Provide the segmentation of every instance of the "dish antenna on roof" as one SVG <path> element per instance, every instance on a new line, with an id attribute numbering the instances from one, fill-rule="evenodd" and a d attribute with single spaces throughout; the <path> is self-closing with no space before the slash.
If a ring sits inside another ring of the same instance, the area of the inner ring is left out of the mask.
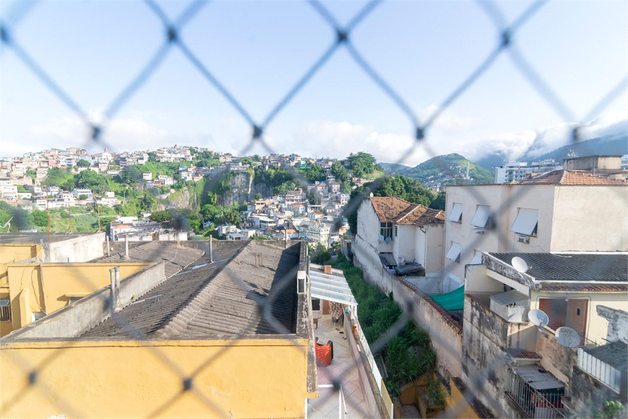
<path id="1" fill-rule="evenodd" d="M 541 310 L 537 309 L 533 309 L 529 311 L 528 316 L 529 321 L 538 327 L 542 327 L 546 326 L 549 322 L 549 318 L 546 313 Z"/>
<path id="2" fill-rule="evenodd" d="M 385 241 L 386 243 L 390 243 L 392 241 L 391 237 L 386 237 Z"/>
<path id="3" fill-rule="evenodd" d="M 519 272 L 522 273 L 526 273 L 529 269 L 529 267 L 527 263 L 520 257 L 513 257 L 511 261 L 511 265 Z"/>
<path id="4" fill-rule="evenodd" d="M 559 344 L 566 347 L 571 348 L 575 348 L 580 345 L 581 339 L 577 331 L 569 327 L 560 327 L 556 330 L 555 337 Z"/>

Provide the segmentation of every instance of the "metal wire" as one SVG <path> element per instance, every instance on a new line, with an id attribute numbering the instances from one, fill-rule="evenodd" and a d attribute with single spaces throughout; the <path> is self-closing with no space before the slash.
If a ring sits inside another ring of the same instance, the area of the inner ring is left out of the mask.
<path id="1" fill-rule="evenodd" d="M 515 45 L 516 33 L 539 12 L 548 0 L 536 0 L 509 25 L 499 7 L 491 0 L 477 0 L 478 7 L 483 10 L 494 24 L 498 34 L 495 45 L 485 59 L 440 102 L 440 106 L 423 123 L 400 92 L 364 58 L 351 38 L 352 31 L 376 12 L 381 0 L 370 1 L 344 25 L 318 0 L 307 0 L 308 4 L 329 26 L 336 37 L 323 53 L 277 102 L 259 123 L 244 105 L 214 74 L 210 69 L 185 43 L 181 31 L 209 2 L 202 0 L 193 0 L 175 19 L 171 19 L 155 0 L 143 0 L 147 7 L 163 25 L 164 41 L 146 63 L 105 109 L 103 123 L 96 123 L 76 100 L 46 72 L 13 36 L 15 27 L 28 16 L 39 1 L 22 1 L 15 4 L 0 22 L 0 41 L 4 49 L 10 50 L 61 102 L 80 118 L 91 134 L 85 141 L 102 145 L 107 126 L 131 98 L 140 93 L 142 87 L 158 70 L 172 48 L 178 48 L 203 77 L 240 115 L 248 124 L 251 131 L 249 141 L 241 151 L 241 155 L 246 155 L 257 144 L 272 155 L 275 151 L 264 136 L 266 129 L 328 62 L 339 49 L 344 46 L 352 59 L 384 94 L 388 96 L 410 123 L 412 127 L 411 136 L 416 140 L 408 150 L 400 150 L 397 164 L 402 164 L 421 147 L 432 158 L 440 153 L 429 142 L 429 130 L 438 118 L 491 68 L 503 53 L 507 51 L 516 68 L 545 101 L 566 123 L 574 126 L 571 137 L 566 139 L 566 143 L 579 141 L 579 130 L 588 121 L 598 116 L 615 99 L 628 88 L 628 75 L 623 78 L 579 121 L 566 103 L 539 74 Z M 166 367 L 181 379 L 182 391 L 147 415 L 154 418 L 167 409 L 185 393 L 190 392 L 214 414 L 221 416 L 229 416 L 194 385 L 194 378 L 202 371 L 216 361 L 252 330 L 254 323 L 253 318 L 232 343 L 205 360 L 192 374 L 186 375 L 177 363 L 157 347 L 148 343 L 148 337 L 125 320 L 124 311 L 112 314 L 111 318 L 132 341 L 146 342 L 145 347 Z M 29 382 L 5 410 L 16 404 L 33 388 L 43 392 L 60 408 L 76 417 L 86 416 L 72 408 L 72 401 L 60 399 L 42 377 L 42 372 L 60 355 L 74 346 L 72 341 L 36 366 L 30 365 L 24 360 L 15 358 L 15 362 L 29 378 Z M 288 329 L 272 315 L 271 306 L 278 294 L 293 283 L 294 269 L 278 281 L 271 291 L 268 299 L 256 301 L 261 316 L 279 334 L 288 334 Z M 409 293 L 403 297 L 404 313 L 390 329 L 369 346 L 376 354 L 411 321 L 417 297 Z M 494 222 L 519 199 L 529 192 L 531 188 L 521 188 L 489 215 Z M 348 216 L 356 212 L 368 195 L 367 191 L 354 199 L 343 209 L 343 215 Z M 495 368 L 477 373 L 473 380 L 476 387 L 482 389 L 488 377 L 495 373 Z M 243 279 L 227 267 L 224 271 L 235 285 L 244 290 L 250 289 Z M 435 335 L 430 337 L 445 351 L 455 355 L 455 348 L 441 336 Z M 463 251 L 470 252 L 481 245 L 487 236 L 481 234 Z M 308 183 L 301 172 L 291 167 L 287 169 L 293 179 Z M 349 366 L 339 375 L 334 385 L 335 391 L 340 391 L 340 381 L 343 375 L 354 370 L 356 366 Z M 456 414 L 464 407 L 462 401 L 446 410 L 445 415 Z M 485 198 L 473 188 L 469 191 L 480 204 L 485 203 Z M 384 180 L 379 179 L 369 186 L 375 192 Z M 493 222 L 491 233 L 504 234 Z M 210 184 L 217 184 L 222 178 L 217 176 L 209 180 Z M 359 406 L 350 406 L 357 409 L 362 416 L 369 415 Z M 86 277 L 84 281 L 94 287 L 93 281 Z M 103 305 L 109 304 L 109 300 L 103 298 Z M 473 396 L 469 388 L 465 396 Z M 452 262 L 447 260 L 446 271 Z M 591 270 L 603 268 L 596 265 Z"/>

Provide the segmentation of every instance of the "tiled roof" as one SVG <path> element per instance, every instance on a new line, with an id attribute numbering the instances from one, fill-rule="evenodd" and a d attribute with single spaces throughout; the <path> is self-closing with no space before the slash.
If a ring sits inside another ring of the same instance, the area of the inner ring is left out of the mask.
<path id="1" fill-rule="evenodd" d="M 628 372 L 628 344 L 620 340 L 591 349 L 585 349 L 586 352 L 605 363 L 610 365 L 619 370 L 624 372 Z"/>
<path id="2" fill-rule="evenodd" d="M 258 307 L 268 300 L 271 293 L 275 293 L 271 307 L 271 313 L 279 323 L 291 333 L 296 332 L 296 275 L 299 261 L 300 243 L 285 249 L 275 243 L 252 241 L 220 241 L 214 243 L 214 263 L 191 266 L 157 286 L 121 310 L 115 318 L 109 318 L 82 335 L 83 338 L 126 337 L 134 333 L 143 337 L 160 339 L 182 339 L 204 337 L 226 338 L 249 335 L 283 333 L 261 317 Z"/>
<path id="3" fill-rule="evenodd" d="M 544 184 L 567 185 L 621 185 L 628 186 L 628 181 L 620 179 L 612 179 L 607 177 L 596 175 L 589 171 L 578 171 L 556 170 L 537 175 L 523 181 L 513 182 L 515 184 L 520 184 L 524 185 L 533 184 Z"/>
<path id="4" fill-rule="evenodd" d="M 414 204 L 396 197 L 371 197 L 369 199 L 381 223 L 382 222 L 393 222 L 398 224 L 402 224 L 422 226 L 428 224 L 436 224 L 444 222 L 445 215 L 443 211 L 431 209 L 419 204 Z"/>
<path id="5" fill-rule="evenodd" d="M 529 268 L 526 274 L 532 276 L 537 281 L 595 282 L 611 282 L 610 286 L 614 286 L 628 283 L 628 253 L 615 253 L 606 253 L 488 253 L 492 256 L 511 266 L 513 257 L 520 257 L 526 262 Z M 572 285 L 566 284 L 571 289 Z M 544 290 L 547 286 L 543 284 Z M 547 285 L 554 286 L 559 284 Z"/>

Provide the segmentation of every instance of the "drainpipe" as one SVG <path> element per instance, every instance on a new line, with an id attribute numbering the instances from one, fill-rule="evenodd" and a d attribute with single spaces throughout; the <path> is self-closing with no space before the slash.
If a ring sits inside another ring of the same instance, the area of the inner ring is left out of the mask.
<path id="1" fill-rule="evenodd" d="M 116 269 L 112 268 L 108 271 L 110 271 L 110 301 L 111 305 L 110 308 L 112 316 L 115 312 L 116 300 L 117 289 L 116 291 L 115 273 L 115 270 Z"/>
<path id="2" fill-rule="evenodd" d="M 109 237 L 110 236 L 106 235 L 106 249 L 107 257 L 111 256 L 110 255 L 110 252 Z"/>

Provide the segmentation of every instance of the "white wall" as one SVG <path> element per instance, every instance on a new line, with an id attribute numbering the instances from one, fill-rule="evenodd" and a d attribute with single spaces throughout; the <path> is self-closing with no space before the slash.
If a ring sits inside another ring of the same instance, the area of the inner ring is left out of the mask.
<path id="1" fill-rule="evenodd" d="M 556 188 L 553 228 L 550 251 L 563 251 L 567 250 L 582 251 L 607 251 L 628 250 L 628 186 L 564 186 Z"/>
<path id="2" fill-rule="evenodd" d="M 66 240 L 59 241 L 48 244 L 44 244 L 44 258 L 46 262 L 85 262 L 100 257 L 104 256 L 104 249 L 105 233 L 94 233 L 92 234 L 87 234 Z"/>
<path id="3" fill-rule="evenodd" d="M 415 246 L 418 227 L 411 225 L 395 225 L 393 228 L 393 253 L 396 261 L 399 256 L 403 257 L 406 262 L 411 262 L 415 261 L 420 263 L 415 252 Z M 396 227 L 397 231 L 397 235 L 395 238 L 394 233 Z"/>
<path id="4" fill-rule="evenodd" d="M 426 261 L 425 259 L 426 274 L 435 273 L 442 273 L 444 269 L 444 257 L 445 253 L 444 246 L 445 234 L 444 225 L 429 225 L 425 227 L 426 235 Z"/>

